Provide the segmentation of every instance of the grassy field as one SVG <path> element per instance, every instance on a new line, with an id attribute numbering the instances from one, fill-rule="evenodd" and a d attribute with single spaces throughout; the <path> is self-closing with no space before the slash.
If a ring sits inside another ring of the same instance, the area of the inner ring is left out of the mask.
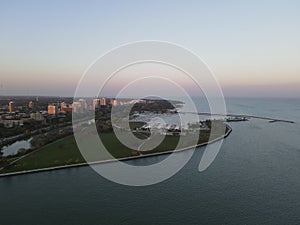
<path id="1" fill-rule="evenodd" d="M 32 153 L 16 162 L 8 168 L 1 170 L 0 173 L 4 173 L 35 169 L 74 164 L 81 163 L 85 162 L 85 161 L 78 148 L 75 139 L 73 135 L 58 140 L 43 147 L 33 152 Z M 140 153 L 136 150 L 130 149 L 123 145 L 117 138 L 113 133 L 101 133 L 100 137 L 104 145 L 109 151 L 114 158 L 121 158 L 125 157 L 136 156 Z M 159 146 L 154 149 L 142 154 L 156 153 L 173 150 L 177 147 L 178 141 L 180 137 L 176 136 L 166 136 Z M 197 143 L 194 144 L 207 142 L 209 137 L 210 133 L 209 131 L 204 131 L 197 137 L 198 139 Z M 110 159 L 112 158 L 104 154 L 101 154 L 101 149 L 96 157 L 88 161 L 94 161 Z M 183 141 L 181 148 L 191 146 L 190 137 L 186 136 L 187 137 L 182 137 Z M 220 136 L 225 133 L 213 134 L 214 138 Z M 89 138 L 92 138 L 88 136 L 84 139 L 88 143 L 90 142 Z"/>
<path id="2" fill-rule="evenodd" d="M 71 135 L 41 148 L 35 151 L 26 157 L 16 162 L 8 168 L 0 171 L 0 173 L 4 173 L 35 169 L 74 164 L 86 162 L 80 152 L 77 146 L 75 139 L 73 135 Z M 137 151 L 130 149 L 125 146 L 111 133 L 100 134 L 102 142 L 105 146 L 115 158 L 121 158 L 126 157 L 135 156 L 139 155 Z M 178 141 L 178 137 L 168 136 L 161 144 L 161 145 L 151 152 L 160 152 L 174 149 Z M 105 156 L 101 157 L 101 152 L 94 161 L 102 160 L 111 159 Z"/>
<path id="3" fill-rule="evenodd" d="M 67 137 L 45 146 L 37 150 L 26 157 L 18 161 L 11 166 L 7 169 L 0 170 L 0 173 L 12 172 L 25 170 L 29 170 L 43 168 L 56 166 L 67 165 L 76 163 L 85 162 L 79 150 L 78 149 L 73 135 Z"/>

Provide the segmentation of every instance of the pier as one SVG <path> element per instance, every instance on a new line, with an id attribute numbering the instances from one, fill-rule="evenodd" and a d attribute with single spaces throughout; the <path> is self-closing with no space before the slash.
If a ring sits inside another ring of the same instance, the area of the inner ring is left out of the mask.
<path id="1" fill-rule="evenodd" d="M 271 123 L 279 122 L 290 123 L 295 123 L 295 122 L 290 120 L 286 120 L 275 118 L 259 116 L 243 114 L 216 114 L 205 112 L 196 113 L 192 112 L 180 112 L 178 113 L 185 114 L 193 114 L 202 115 L 215 116 L 232 117 L 249 118 L 253 118 L 258 119 L 267 120 Z"/>

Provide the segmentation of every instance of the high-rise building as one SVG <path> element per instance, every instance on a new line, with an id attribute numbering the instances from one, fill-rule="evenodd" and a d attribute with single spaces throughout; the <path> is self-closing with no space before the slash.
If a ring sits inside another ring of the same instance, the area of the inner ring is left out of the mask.
<path id="1" fill-rule="evenodd" d="M 31 109 L 33 108 L 33 102 L 31 100 L 28 104 L 28 108 Z"/>
<path id="2" fill-rule="evenodd" d="M 95 98 L 94 100 L 93 98 L 93 109 L 96 109 L 100 104 L 100 99 L 99 98 Z"/>
<path id="3" fill-rule="evenodd" d="M 53 115 L 55 115 L 57 113 L 56 110 L 56 106 L 53 104 L 49 104 L 48 107 L 48 114 Z"/>
<path id="4" fill-rule="evenodd" d="M 10 101 L 8 107 L 9 112 L 13 112 L 15 107 L 14 104 L 14 102 L 12 101 Z"/>
<path id="5" fill-rule="evenodd" d="M 85 99 L 80 99 L 78 100 L 81 105 L 82 110 L 83 109 L 87 109 L 87 103 Z"/>
<path id="6" fill-rule="evenodd" d="M 74 113 L 78 113 L 82 111 L 81 104 L 80 102 L 73 102 L 72 106 L 73 110 Z"/>
<path id="7" fill-rule="evenodd" d="M 106 98 L 101 98 L 100 101 L 100 106 L 106 106 Z"/>
<path id="8" fill-rule="evenodd" d="M 114 106 L 117 105 L 117 100 L 115 99 L 110 99 L 110 105 Z"/>

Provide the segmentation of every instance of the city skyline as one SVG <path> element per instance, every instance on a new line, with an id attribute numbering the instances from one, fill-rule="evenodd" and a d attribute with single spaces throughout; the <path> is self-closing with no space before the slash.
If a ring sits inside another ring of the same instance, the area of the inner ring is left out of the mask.
<path id="1" fill-rule="evenodd" d="M 259 1 L 248 3 L 241 3 L 237 1 L 219 2 L 205 2 L 191 1 L 187 3 L 180 1 L 153 1 L 149 2 L 129 1 L 125 4 L 120 1 L 94 1 L 86 2 L 76 1 L 71 4 L 67 1 L 51 2 L 40 2 L 32 0 L 24 2 L 0 2 L 0 25 L 2 33 L 0 60 L 0 95 L 64 96 L 73 96 L 79 80 L 86 68 L 98 57 L 111 49 L 126 43 L 143 40 L 160 40 L 178 44 L 191 50 L 202 58 L 212 70 L 219 82 L 226 97 L 300 97 L 299 55 L 300 37 L 299 27 L 300 23 L 298 9 L 300 5 L 299 1 Z M 194 90 L 193 95 L 197 95 L 198 90 Z M 115 89 L 120 88 L 116 84 Z"/>

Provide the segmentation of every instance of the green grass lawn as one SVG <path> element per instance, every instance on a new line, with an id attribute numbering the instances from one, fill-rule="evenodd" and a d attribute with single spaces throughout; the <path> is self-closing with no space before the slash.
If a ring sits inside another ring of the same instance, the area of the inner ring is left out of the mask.
<path id="1" fill-rule="evenodd" d="M 73 135 L 72 135 L 59 140 L 58 140 L 43 147 L 33 152 L 32 153 L 16 162 L 8 168 L 1 170 L 0 173 L 4 173 L 35 169 L 51 167 L 57 166 L 68 165 L 85 162 L 85 161 L 78 148 L 75 139 Z M 109 151 L 114 158 L 120 158 L 134 156 L 140 155 L 138 151 L 128 148 L 121 143 L 113 133 L 101 133 L 100 137 L 104 145 Z M 142 154 L 161 152 L 173 150 L 177 147 L 178 141 L 180 137 L 176 136 L 166 136 L 159 146 L 154 149 Z M 210 134 L 207 130 L 198 135 L 198 143 L 202 143 L 207 142 Z M 108 159 L 112 158 L 104 154 L 101 154 L 101 150 L 97 153 L 96 157 L 89 161 L 95 161 Z M 183 137 L 183 144 L 179 147 L 186 147 L 191 146 L 190 137 Z M 89 144 L 91 137 L 87 136 L 84 140 Z M 217 133 L 212 135 L 217 138 Z"/>
<path id="2" fill-rule="evenodd" d="M 50 167 L 85 162 L 79 150 L 78 149 L 73 135 L 66 137 L 55 142 L 47 145 L 37 150 L 26 157 L 20 160 L 15 163 L 10 168 L 6 169 L 0 171 L 2 173 L 19 171 Z"/>

